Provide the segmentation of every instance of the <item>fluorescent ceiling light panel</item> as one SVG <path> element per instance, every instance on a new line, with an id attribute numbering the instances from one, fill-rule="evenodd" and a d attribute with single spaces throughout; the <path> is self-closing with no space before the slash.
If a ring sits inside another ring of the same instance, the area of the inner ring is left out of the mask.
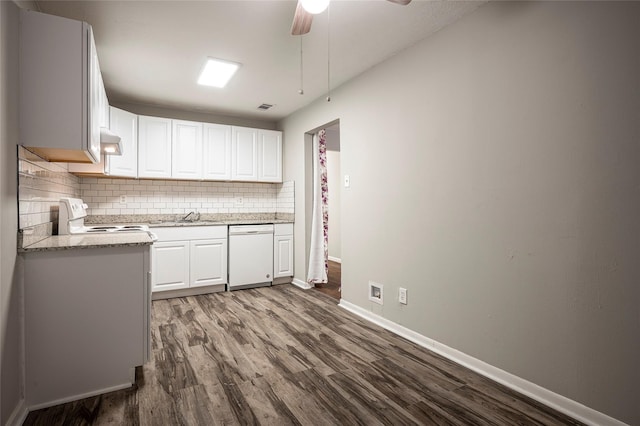
<path id="1" fill-rule="evenodd" d="M 198 79 L 198 84 L 221 88 L 225 87 L 228 82 L 238 69 L 240 64 L 212 58 L 209 57 Z"/>

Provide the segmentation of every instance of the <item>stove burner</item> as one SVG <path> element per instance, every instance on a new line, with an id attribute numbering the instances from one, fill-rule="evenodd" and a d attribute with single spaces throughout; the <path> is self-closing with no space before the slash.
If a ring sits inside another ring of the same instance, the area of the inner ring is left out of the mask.
<path id="1" fill-rule="evenodd" d="M 73 229 L 71 233 L 77 234 L 88 233 L 103 233 L 126 232 L 147 232 L 149 228 L 145 225 L 99 225 L 97 226 L 86 226 Z"/>

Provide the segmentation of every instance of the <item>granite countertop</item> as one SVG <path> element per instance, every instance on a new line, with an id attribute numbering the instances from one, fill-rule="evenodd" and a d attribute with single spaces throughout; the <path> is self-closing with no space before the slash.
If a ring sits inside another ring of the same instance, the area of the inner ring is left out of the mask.
<path id="1" fill-rule="evenodd" d="M 268 224 L 274 224 L 293 223 L 293 220 L 279 219 L 239 219 L 235 220 L 207 221 L 182 222 L 182 221 L 177 222 L 173 221 L 159 222 L 150 222 L 147 224 L 150 228 L 163 227 L 178 227 L 201 226 L 216 226 L 239 225 Z"/>
<path id="2" fill-rule="evenodd" d="M 113 233 L 96 235 L 92 234 L 58 235 L 48 237 L 38 242 L 25 247 L 18 248 L 18 252 L 23 253 L 48 251 L 59 250 L 82 249 L 129 246 L 150 246 L 153 242 L 148 233 L 144 232 L 132 232 L 130 233 Z"/>
<path id="3" fill-rule="evenodd" d="M 279 215 L 258 213 L 259 214 L 202 214 L 201 219 L 193 222 L 187 221 L 175 221 L 176 215 L 129 215 L 107 216 L 88 216 L 85 220 L 86 225 L 145 224 L 151 228 L 168 227 L 215 226 L 262 224 L 273 224 L 294 223 L 294 214 L 283 214 Z M 41 240 L 18 248 L 18 253 L 25 253 L 43 251 L 96 248 L 127 246 L 139 246 L 150 245 L 154 242 L 146 232 L 127 233 L 82 234 L 43 236 Z"/>
<path id="4" fill-rule="evenodd" d="M 186 215 L 181 214 L 115 215 L 90 215 L 85 218 L 85 224 L 89 225 L 124 224 L 147 224 L 151 227 L 192 226 L 229 225 L 247 224 L 294 223 L 294 214 L 252 213 L 240 213 L 212 214 L 202 213 L 197 221 L 193 222 L 178 220 Z"/>

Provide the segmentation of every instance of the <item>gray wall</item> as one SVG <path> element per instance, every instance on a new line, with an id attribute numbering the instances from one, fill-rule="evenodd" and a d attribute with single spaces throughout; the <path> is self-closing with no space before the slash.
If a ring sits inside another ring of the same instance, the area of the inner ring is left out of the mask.
<path id="1" fill-rule="evenodd" d="M 18 7 L 12 2 L 0 1 L 0 331 L 0 362 L 1 366 L 0 401 L 0 424 L 5 424 L 23 397 L 21 368 L 22 346 L 20 323 L 22 291 L 22 279 L 18 271 L 18 259 L 16 254 L 17 224 L 17 216 L 16 149 L 18 136 Z"/>
<path id="2" fill-rule="evenodd" d="M 640 381 L 640 271 L 637 263 L 640 252 L 640 79 L 640 2 L 493 2 L 333 91 L 330 104 L 320 100 L 278 123 L 285 133 L 285 180 L 296 180 L 295 278 L 305 281 L 305 132 L 340 119 L 342 173 L 351 175 L 351 188 L 342 191 L 342 296 L 345 300 L 502 369 L 630 424 L 640 424 L 637 385 Z M 408 306 L 402 306 L 390 297 L 381 307 L 366 300 L 368 279 L 385 284 L 385 293 L 395 295 L 399 286 L 408 288 Z"/>

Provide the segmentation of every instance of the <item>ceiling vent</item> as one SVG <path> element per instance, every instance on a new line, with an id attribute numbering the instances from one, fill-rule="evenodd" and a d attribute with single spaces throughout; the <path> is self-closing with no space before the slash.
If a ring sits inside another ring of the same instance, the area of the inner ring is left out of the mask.
<path id="1" fill-rule="evenodd" d="M 260 110 L 265 111 L 270 109 L 275 105 L 269 104 L 264 103 L 258 106 L 259 111 Z"/>

